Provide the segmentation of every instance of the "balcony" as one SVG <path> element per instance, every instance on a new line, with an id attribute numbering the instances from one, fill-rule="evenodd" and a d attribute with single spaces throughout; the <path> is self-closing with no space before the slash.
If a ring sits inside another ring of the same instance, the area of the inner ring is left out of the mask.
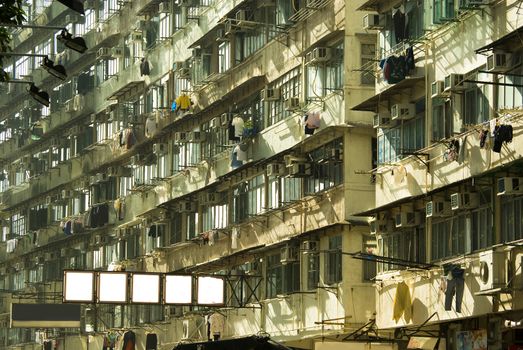
<path id="1" fill-rule="evenodd" d="M 388 329 L 400 327 L 421 325 L 433 315 L 427 325 L 443 321 L 453 321 L 464 318 L 484 316 L 493 312 L 508 311 L 522 308 L 522 300 L 523 274 L 520 267 L 523 251 L 520 246 L 516 247 L 507 246 L 466 256 L 455 263 L 464 270 L 463 284 L 464 289 L 460 312 L 458 312 L 455 296 L 447 300 L 451 310 L 446 310 L 445 305 L 446 296 L 441 290 L 445 274 L 443 268 L 437 268 L 424 273 L 413 271 L 399 271 L 377 276 L 381 280 L 376 300 L 377 310 L 377 324 L 380 329 Z M 395 295 L 401 281 L 407 285 L 410 295 L 412 314 L 403 313 L 395 322 L 393 315 Z M 453 287 L 452 281 L 445 281 L 446 288 Z M 460 276 L 456 277 L 456 281 L 461 280 Z M 507 272 L 506 266 L 511 267 Z"/>

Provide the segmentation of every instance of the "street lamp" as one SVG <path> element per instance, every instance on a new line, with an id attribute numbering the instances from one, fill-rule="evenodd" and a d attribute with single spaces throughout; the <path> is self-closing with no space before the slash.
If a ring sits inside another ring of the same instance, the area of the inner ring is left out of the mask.
<path id="1" fill-rule="evenodd" d="M 49 94 L 46 92 L 35 86 L 35 84 L 31 82 L 28 90 L 33 99 L 47 107 L 49 107 L 50 103 Z"/>
<path id="2" fill-rule="evenodd" d="M 63 29 L 61 33 L 57 37 L 57 39 L 61 42 L 67 47 L 71 49 L 80 53 L 83 53 L 87 51 L 87 46 L 84 39 L 80 37 L 73 37 L 71 33 L 70 33 L 65 29 Z"/>
<path id="3" fill-rule="evenodd" d="M 66 80 L 67 76 L 65 68 L 63 65 L 56 65 L 47 55 L 39 54 L 28 54 L 20 53 L 4 52 L 0 52 L 0 56 L 14 56 L 37 57 L 43 57 L 43 60 L 40 66 L 44 69 L 50 74 L 62 80 Z"/>
<path id="4" fill-rule="evenodd" d="M 71 9 L 83 15 L 84 13 L 84 5 L 82 0 L 57 0 L 61 3 Z"/>
<path id="5" fill-rule="evenodd" d="M 88 48 L 84 39 L 80 37 L 73 37 L 71 33 L 69 33 L 67 29 L 63 27 L 53 26 L 42 26 L 21 24 L 4 23 L 0 23 L 0 27 L 26 28 L 38 29 L 57 30 L 63 30 L 56 38 L 63 43 L 67 47 L 71 49 L 80 53 L 86 52 Z"/>
<path id="6" fill-rule="evenodd" d="M 41 64 L 41 67 L 47 71 L 50 74 L 62 80 L 66 80 L 67 76 L 65 69 L 63 65 L 55 65 L 53 61 L 51 60 L 46 56 L 45 56 Z"/>
<path id="7" fill-rule="evenodd" d="M 28 84 L 30 85 L 27 91 L 28 91 L 33 98 L 33 99 L 47 107 L 49 107 L 50 103 L 50 101 L 49 94 L 45 91 L 42 90 L 35 85 L 34 82 L 30 81 L 20 80 L 10 80 L 6 82 L 3 83 L 14 84 Z"/>

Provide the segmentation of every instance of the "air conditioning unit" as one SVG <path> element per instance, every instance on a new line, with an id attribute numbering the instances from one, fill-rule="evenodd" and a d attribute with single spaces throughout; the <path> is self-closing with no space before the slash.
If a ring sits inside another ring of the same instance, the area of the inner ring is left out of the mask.
<path id="1" fill-rule="evenodd" d="M 206 205 L 219 204 L 222 200 L 222 196 L 220 193 L 212 192 L 206 192 L 208 193 L 203 193 L 200 198 L 200 200 L 201 204 Z"/>
<path id="2" fill-rule="evenodd" d="M 327 47 L 316 47 L 318 48 L 314 48 L 311 52 L 307 53 L 306 60 L 307 64 L 321 63 L 329 61 L 332 57 L 332 49 Z"/>
<path id="3" fill-rule="evenodd" d="M 444 80 L 444 92 L 448 92 L 459 91 L 465 90 L 466 88 L 464 81 L 464 75 L 460 74 L 450 73 L 452 74 L 447 75 Z"/>
<path id="4" fill-rule="evenodd" d="M 141 42 L 143 39 L 143 33 L 140 31 L 133 31 L 131 34 L 131 41 L 135 42 Z"/>
<path id="5" fill-rule="evenodd" d="M 363 28 L 369 30 L 376 30 L 383 29 L 384 27 L 384 20 L 385 18 L 377 14 L 368 14 L 363 17 Z"/>
<path id="6" fill-rule="evenodd" d="M 498 179 L 497 184 L 497 195 L 500 196 L 504 195 L 523 194 L 523 177 L 504 177 Z"/>
<path id="7" fill-rule="evenodd" d="M 278 163 L 269 163 L 271 164 L 267 164 L 266 170 L 267 176 L 280 176 L 285 175 L 285 169 L 284 164 Z"/>
<path id="8" fill-rule="evenodd" d="M 377 217 L 372 218 L 369 223 L 370 229 L 370 233 L 373 234 L 388 233 L 386 232 L 392 231 L 393 226 L 392 224 L 392 220 L 390 220 L 387 216 L 382 214 L 378 214 Z"/>
<path id="9" fill-rule="evenodd" d="M 183 213 L 191 212 L 195 212 L 197 208 L 196 207 L 196 202 L 187 200 L 180 200 L 178 204 L 177 211 Z"/>
<path id="10" fill-rule="evenodd" d="M 91 176 L 89 178 L 89 184 L 90 186 L 98 184 L 97 183 L 97 176 L 95 175 Z"/>
<path id="11" fill-rule="evenodd" d="M 479 257 L 480 269 L 480 290 L 483 291 L 506 287 L 507 280 L 506 277 L 506 265 L 504 252 L 497 252 L 493 250 L 489 250 L 480 253 Z"/>
<path id="12" fill-rule="evenodd" d="M 131 163 L 134 165 L 139 165 L 143 164 L 146 160 L 146 155 L 144 154 L 135 154 L 135 155 L 131 157 Z"/>
<path id="13" fill-rule="evenodd" d="M 286 167 L 292 167 L 293 164 L 298 162 L 302 162 L 301 163 L 308 161 L 303 157 L 299 157 L 292 154 L 286 154 L 288 155 L 284 155 L 284 162 Z"/>
<path id="14" fill-rule="evenodd" d="M 64 109 L 66 113 L 71 113 L 75 111 L 75 108 L 74 101 L 75 100 L 71 99 L 67 101 L 66 101 L 64 105 Z"/>
<path id="15" fill-rule="evenodd" d="M 123 166 L 116 166 L 112 167 L 108 167 L 107 171 L 107 175 L 109 176 L 116 177 L 131 177 L 132 175 L 132 168 Z"/>
<path id="16" fill-rule="evenodd" d="M 299 109 L 300 107 L 300 102 L 298 97 L 290 97 L 284 101 L 284 106 L 285 110 L 290 111 L 295 111 Z"/>
<path id="17" fill-rule="evenodd" d="M 420 224 L 420 216 L 418 212 L 411 212 L 403 211 L 395 215 L 395 227 L 398 228 L 412 227 Z"/>
<path id="18" fill-rule="evenodd" d="M 234 34 L 236 31 L 236 29 L 232 21 L 231 20 L 227 20 L 224 24 L 224 31 L 226 36 Z"/>
<path id="19" fill-rule="evenodd" d="M 61 198 L 65 200 L 65 199 L 69 199 L 74 197 L 74 191 L 72 190 L 62 190 L 61 193 Z"/>
<path id="20" fill-rule="evenodd" d="M 95 7 L 95 0 L 85 0 L 84 3 L 84 9 L 94 9 Z"/>
<path id="21" fill-rule="evenodd" d="M 116 47 L 112 48 L 112 57 L 116 57 L 123 58 L 124 56 L 124 49 L 121 47 Z"/>
<path id="22" fill-rule="evenodd" d="M 97 173 L 96 176 L 96 181 L 97 183 L 106 182 L 109 180 L 108 174 L 106 173 Z"/>
<path id="23" fill-rule="evenodd" d="M 189 79 L 191 75 L 191 71 L 190 68 L 185 67 L 187 68 L 182 68 L 178 70 L 177 70 L 176 74 L 177 73 L 178 78 L 183 79 Z"/>
<path id="24" fill-rule="evenodd" d="M 235 17 L 236 21 L 240 22 L 241 21 L 247 21 L 249 15 L 247 11 L 248 10 L 238 10 L 235 15 Z"/>
<path id="25" fill-rule="evenodd" d="M 280 100 L 281 96 L 280 92 L 281 92 L 280 88 L 266 88 L 262 90 L 261 91 L 261 100 L 264 101 L 276 101 Z"/>
<path id="26" fill-rule="evenodd" d="M 444 97 L 444 81 L 434 81 L 431 85 L 431 97 L 434 98 Z"/>
<path id="27" fill-rule="evenodd" d="M 98 60 L 103 59 L 112 58 L 112 49 L 108 47 L 101 47 L 103 48 L 99 48 L 96 55 L 96 59 Z"/>
<path id="28" fill-rule="evenodd" d="M 51 205 L 59 200 L 59 197 L 56 195 L 52 195 L 50 196 L 46 196 L 46 199 L 45 204 L 47 205 Z"/>
<path id="29" fill-rule="evenodd" d="M 228 127 L 229 123 L 232 119 L 232 114 L 230 113 L 222 113 L 224 114 L 220 115 L 220 125 L 223 127 Z"/>
<path id="30" fill-rule="evenodd" d="M 490 4 L 492 0 L 460 0 L 459 3 L 459 9 L 462 10 L 472 9 L 476 9 L 481 6 L 486 6 Z"/>
<path id="31" fill-rule="evenodd" d="M 319 241 L 315 240 L 306 240 L 302 242 L 301 247 L 302 253 L 305 254 L 315 253 L 319 251 Z"/>
<path id="32" fill-rule="evenodd" d="M 195 58 L 201 58 L 203 52 L 202 48 L 193 48 L 192 51 L 192 57 Z"/>
<path id="33" fill-rule="evenodd" d="M 84 128 L 82 125 L 75 125 L 71 127 L 69 131 L 71 135 L 79 135 L 83 133 L 85 129 Z"/>
<path id="34" fill-rule="evenodd" d="M 509 53 L 499 52 L 495 52 L 487 57 L 487 71 L 495 73 L 504 73 L 512 68 L 511 60 L 512 62 L 512 55 Z"/>
<path id="35" fill-rule="evenodd" d="M 216 30 L 216 41 L 219 42 L 225 42 L 230 40 L 227 37 L 228 34 L 225 28 L 220 28 Z"/>
<path id="36" fill-rule="evenodd" d="M 311 168 L 310 164 L 306 163 L 295 163 L 290 167 L 288 167 L 288 173 L 290 177 L 303 177 L 310 176 L 311 174 Z"/>
<path id="37" fill-rule="evenodd" d="M 174 135 L 174 142 L 179 143 L 183 143 L 187 141 L 187 133 L 183 132 L 175 132 Z"/>
<path id="38" fill-rule="evenodd" d="M 205 141 L 206 136 L 205 132 L 199 131 L 193 131 L 187 133 L 186 138 L 188 142 L 196 143 L 200 143 Z"/>
<path id="39" fill-rule="evenodd" d="M 389 128 L 395 125 L 390 115 L 379 114 L 375 114 L 373 118 L 373 127 L 376 128 Z"/>
<path id="40" fill-rule="evenodd" d="M 65 16 L 65 23 L 68 24 L 73 24 L 78 22 L 82 20 L 83 17 L 79 15 L 73 14 L 69 14 Z"/>
<path id="41" fill-rule="evenodd" d="M 167 153 L 168 145 L 164 143 L 157 143 L 153 144 L 153 152 L 154 154 L 163 155 Z"/>
<path id="42" fill-rule="evenodd" d="M 299 247 L 286 245 L 287 246 L 282 247 L 280 251 L 280 263 L 285 264 L 296 262 L 298 261 L 298 248 Z"/>
<path id="43" fill-rule="evenodd" d="M 159 4 L 159 13 L 169 13 L 171 12 L 170 3 L 168 2 L 163 2 Z"/>
<path id="44" fill-rule="evenodd" d="M 438 199 L 433 200 L 426 203 L 426 217 L 446 217 L 451 215 L 451 203 L 447 201 Z"/>
<path id="45" fill-rule="evenodd" d="M 415 105 L 413 104 L 407 103 L 409 104 L 398 104 L 392 105 L 391 110 L 391 116 L 392 120 L 407 120 L 413 118 L 415 115 Z"/>
<path id="46" fill-rule="evenodd" d="M 450 195 L 451 208 L 452 210 L 471 209 L 478 207 L 479 203 L 479 194 L 474 192 L 466 192 L 462 193 L 454 193 Z"/>

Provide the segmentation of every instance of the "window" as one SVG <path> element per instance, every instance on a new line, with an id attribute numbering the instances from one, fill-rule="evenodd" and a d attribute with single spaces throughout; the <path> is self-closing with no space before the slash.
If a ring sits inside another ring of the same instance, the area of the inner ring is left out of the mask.
<path id="1" fill-rule="evenodd" d="M 523 197 L 520 196 L 516 197 L 506 196 L 501 197 L 501 236 L 502 242 L 509 242 L 521 239 L 523 238 L 523 217 L 522 213 L 523 209 Z"/>
<path id="2" fill-rule="evenodd" d="M 453 134 L 453 117 L 452 113 L 451 102 L 447 100 L 443 99 L 432 99 L 433 103 L 432 118 L 432 140 L 436 141 L 451 137 Z"/>
<path id="3" fill-rule="evenodd" d="M 486 85 L 477 85 L 472 88 L 465 91 L 462 104 L 463 110 L 462 108 L 463 123 L 467 125 L 474 125 L 482 123 L 489 120 L 489 103 L 488 99 L 489 93 L 489 87 Z M 469 79 L 476 80 L 488 79 L 487 73 L 479 73 L 473 77 L 469 77 Z"/>
<path id="4" fill-rule="evenodd" d="M 172 212 L 171 211 L 172 218 L 170 221 L 170 244 L 173 244 L 178 243 L 182 241 L 182 213 Z"/>
<path id="5" fill-rule="evenodd" d="M 408 24 L 406 28 L 405 38 L 401 42 L 397 40 L 393 18 L 393 13 L 389 11 L 386 15 L 386 23 L 384 29 L 380 31 L 379 36 L 380 46 L 380 58 L 384 58 L 392 54 L 401 51 L 403 54 L 404 46 L 399 44 L 408 40 L 415 40 L 420 38 L 425 34 L 424 21 L 424 3 L 419 1 L 406 1 L 404 4 L 405 14 Z"/>
<path id="6" fill-rule="evenodd" d="M 470 217 L 464 214 L 460 214 L 437 222 L 433 222 L 432 227 L 432 261 L 470 252 L 470 225 L 471 227 Z"/>
<path id="7" fill-rule="evenodd" d="M 401 259 L 414 262 L 425 262 L 426 258 L 425 237 L 425 229 L 422 225 L 415 228 L 398 231 L 382 235 L 379 240 L 380 255 L 387 257 Z M 381 272 L 392 270 L 398 270 L 405 269 L 406 267 L 393 264 L 383 263 L 378 263 L 378 270 Z"/>
<path id="8" fill-rule="evenodd" d="M 308 158 L 315 160 L 311 164 L 311 176 L 305 178 L 306 186 L 306 193 L 311 194 L 319 192 L 335 186 L 343 182 L 343 162 L 340 161 L 341 157 L 337 160 L 332 154 L 343 154 L 343 143 L 341 138 L 336 140 L 326 144 L 309 153 Z"/>
<path id="9" fill-rule="evenodd" d="M 361 52 L 361 66 L 367 68 L 367 70 L 361 72 L 361 85 L 375 85 L 375 77 L 373 73 L 376 57 L 376 45 L 372 43 L 362 43 L 360 48 Z"/>
<path id="10" fill-rule="evenodd" d="M 186 214 L 186 240 L 190 240 L 196 237 L 197 233 L 198 221 L 198 213 L 190 213 Z"/>
<path id="11" fill-rule="evenodd" d="M 455 16 L 455 5 L 454 0 L 434 0 L 433 15 L 433 24 L 440 24 L 453 19 Z"/>
<path id="12" fill-rule="evenodd" d="M 378 163 L 383 164 L 395 162 L 402 158 L 402 152 L 412 152 L 424 147 L 425 143 L 425 99 L 421 99 L 415 103 L 416 116 L 412 119 L 403 122 L 399 126 L 388 129 L 380 129 L 378 136 Z"/>
<path id="13" fill-rule="evenodd" d="M 343 62 L 344 52 L 344 43 L 342 42 L 334 46 L 332 58 L 326 67 L 325 94 L 329 94 L 336 90 L 342 90 L 344 83 L 344 66 Z"/>
<path id="14" fill-rule="evenodd" d="M 272 298 L 278 295 L 291 293 L 299 290 L 299 285 L 300 281 L 299 277 L 300 271 L 300 265 L 298 261 L 290 263 L 284 264 L 281 263 L 281 257 L 279 253 L 278 254 L 274 254 L 267 257 L 266 284 L 266 298 Z"/>
<path id="15" fill-rule="evenodd" d="M 156 248 L 165 246 L 166 234 L 166 225 L 162 224 L 154 224 L 147 228 L 146 229 L 146 238 L 145 242 L 146 244 L 145 248 L 146 252 L 152 252 Z"/>
<path id="16" fill-rule="evenodd" d="M 11 235 L 14 236 L 21 236 L 25 234 L 26 228 L 26 221 L 25 216 L 24 216 L 20 214 L 15 214 L 11 216 Z"/>
<path id="17" fill-rule="evenodd" d="M 307 289 L 310 290 L 316 289 L 318 287 L 320 274 L 319 268 L 320 264 L 320 257 L 318 253 L 310 253 L 305 255 L 307 270 Z"/>
<path id="18" fill-rule="evenodd" d="M 234 207 L 233 220 L 236 224 L 246 219 L 249 217 L 260 213 L 265 210 L 265 194 L 264 175 L 259 175 L 251 179 L 238 185 L 233 191 L 233 203 Z"/>
<path id="19" fill-rule="evenodd" d="M 277 101 L 271 101 L 267 102 L 268 110 L 268 124 L 270 125 L 274 124 L 288 116 L 291 113 L 284 110 L 284 101 L 289 98 L 294 97 L 299 97 L 301 92 L 301 82 L 300 84 L 301 74 L 300 67 L 297 67 L 284 75 L 272 84 L 271 88 L 281 88 L 281 99 Z"/>
<path id="20" fill-rule="evenodd" d="M 203 222 L 202 224 L 204 232 L 209 230 L 216 229 L 221 229 L 227 227 L 228 211 L 228 204 L 219 204 L 217 205 L 213 205 L 207 206 L 203 212 L 203 216 L 202 218 Z"/>
<path id="21" fill-rule="evenodd" d="M 99 85 L 117 74 L 119 70 L 119 59 L 118 58 L 114 59 L 105 59 L 98 61 L 96 66 L 97 78 L 97 85 Z"/>
<path id="22" fill-rule="evenodd" d="M 219 73 L 221 73 L 225 72 L 230 69 L 230 65 L 231 61 L 230 56 L 230 42 L 228 41 L 223 41 L 218 47 L 218 62 L 219 70 L 218 68 Z"/>
<path id="23" fill-rule="evenodd" d="M 29 75 L 30 71 L 32 68 L 31 61 L 31 57 L 21 57 L 15 61 L 15 65 L 14 76 L 15 79 L 21 79 L 25 76 Z M 31 54 L 30 50 L 27 54 Z"/>
<path id="24" fill-rule="evenodd" d="M 509 72 L 515 75 L 507 75 L 499 74 L 497 82 L 504 84 L 508 84 L 508 86 L 497 86 L 498 94 L 498 106 L 502 106 L 507 109 L 518 108 L 523 104 L 523 77 L 519 75 L 523 74 L 523 69 L 521 67 L 513 69 Z M 523 56 L 521 52 L 517 53 L 513 53 L 512 60 L 513 63 L 521 62 L 522 56 Z"/>
<path id="25" fill-rule="evenodd" d="M 471 212 L 472 227 L 471 231 L 472 235 L 472 249 L 475 250 L 486 248 L 492 246 L 494 243 L 493 211 L 492 204 L 493 203 L 492 196 L 492 188 L 484 188 L 479 191 L 479 207 Z M 502 221 L 502 227 L 503 225 L 504 221 Z"/>
<path id="26" fill-rule="evenodd" d="M 171 24 L 171 15 L 167 13 L 160 13 L 159 18 L 159 35 L 161 39 L 165 39 L 170 37 L 172 33 Z"/>
<path id="27" fill-rule="evenodd" d="M 331 284 L 341 282 L 342 278 L 342 235 L 337 235 L 329 237 L 328 250 L 327 254 L 325 256 L 325 284 Z"/>

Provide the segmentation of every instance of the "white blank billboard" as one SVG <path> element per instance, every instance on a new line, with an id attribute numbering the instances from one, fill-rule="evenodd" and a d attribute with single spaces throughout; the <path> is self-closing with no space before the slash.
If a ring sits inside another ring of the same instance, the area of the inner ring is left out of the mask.
<path id="1" fill-rule="evenodd" d="M 74 271 L 64 271 L 64 283 L 63 296 L 64 302 L 94 302 L 94 272 Z"/>
<path id="2" fill-rule="evenodd" d="M 160 303 L 160 274 L 138 274 L 134 273 L 136 274 L 132 274 L 132 286 L 131 303 Z"/>
<path id="3" fill-rule="evenodd" d="M 98 302 L 103 303 L 127 303 L 127 273 L 123 272 L 100 272 L 98 278 L 98 296 Z"/>

